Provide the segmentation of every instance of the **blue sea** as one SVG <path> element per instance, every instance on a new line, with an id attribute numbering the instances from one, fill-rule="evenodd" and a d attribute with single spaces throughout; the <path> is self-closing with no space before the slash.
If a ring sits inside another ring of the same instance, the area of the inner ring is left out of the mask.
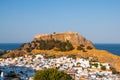
<path id="1" fill-rule="evenodd" d="M 94 44 L 95 47 L 100 50 L 106 50 L 116 55 L 120 56 L 120 44 Z"/>
<path id="2" fill-rule="evenodd" d="M 12 50 L 20 47 L 23 43 L 0 43 L 0 50 Z"/>
<path id="3" fill-rule="evenodd" d="M 120 44 L 94 44 L 94 46 L 98 49 L 102 50 L 106 50 L 112 53 L 120 56 Z M 23 43 L 0 43 L 0 50 L 12 50 L 20 47 Z"/>

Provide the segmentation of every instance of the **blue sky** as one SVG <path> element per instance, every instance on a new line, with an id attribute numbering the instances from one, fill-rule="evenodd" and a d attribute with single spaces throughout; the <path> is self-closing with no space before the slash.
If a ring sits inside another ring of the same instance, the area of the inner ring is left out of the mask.
<path id="1" fill-rule="evenodd" d="M 34 36 L 34 35 L 42 33 L 43 33 L 64 32 L 69 31 L 77 32 L 93 42 L 94 43 L 120 43 L 120 0 L 0 0 L 0 43 L 8 43 L 27 42 L 33 40 Z"/>

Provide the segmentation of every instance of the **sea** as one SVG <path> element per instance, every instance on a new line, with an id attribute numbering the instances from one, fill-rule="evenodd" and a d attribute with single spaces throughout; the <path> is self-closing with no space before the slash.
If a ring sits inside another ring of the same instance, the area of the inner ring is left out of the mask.
<path id="1" fill-rule="evenodd" d="M 95 47 L 100 50 L 107 50 L 107 51 L 119 56 L 120 56 L 120 44 L 105 44 L 98 43 L 94 44 Z M 0 50 L 12 50 L 20 47 L 23 43 L 0 43 Z"/>
<path id="2" fill-rule="evenodd" d="M 120 44 L 107 44 L 109 43 L 105 44 L 101 44 L 97 43 L 98 44 L 94 44 L 95 47 L 100 50 L 107 50 L 107 51 L 119 56 L 120 56 Z"/>

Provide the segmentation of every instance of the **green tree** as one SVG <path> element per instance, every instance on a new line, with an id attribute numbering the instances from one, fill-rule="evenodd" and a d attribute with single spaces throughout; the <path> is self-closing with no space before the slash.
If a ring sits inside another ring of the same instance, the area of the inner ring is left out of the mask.
<path id="1" fill-rule="evenodd" d="M 41 50 L 45 50 L 46 46 L 46 42 L 44 40 L 40 40 L 39 42 L 40 44 L 39 49 Z"/>
<path id="2" fill-rule="evenodd" d="M 92 65 L 95 66 L 97 69 L 98 67 L 98 63 L 96 63 Z"/>
<path id="3" fill-rule="evenodd" d="M 73 45 L 68 41 L 66 41 L 66 50 L 69 51 L 74 49 Z"/>
<path id="4" fill-rule="evenodd" d="M 56 69 L 46 69 L 44 70 L 40 70 L 36 72 L 34 76 L 34 80 L 72 80 L 72 78 L 68 75 L 63 72 L 59 71 Z"/>
<path id="5" fill-rule="evenodd" d="M 101 70 L 106 70 L 106 66 L 101 66 Z"/>

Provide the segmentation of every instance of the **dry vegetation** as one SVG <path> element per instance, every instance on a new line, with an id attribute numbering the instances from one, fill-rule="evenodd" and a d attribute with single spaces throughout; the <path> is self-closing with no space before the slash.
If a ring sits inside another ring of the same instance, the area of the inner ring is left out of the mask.
<path id="1" fill-rule="evenodd" d="M 104 50 L 96 50 L 98 49 L 87 50 L 87 52 L 80 51 L 75 49 L 71 51 L 64 52 L 51 50 L 38 50 L 34 49 L 33 52 L 34 54 L 38 54 L 39 53 L 46 56 L 46 55 L 49 56 L 53 56 L 54 54 L 55 57 L 66 56 L 74 56 L 75 55 L 77 57 L 82 57 L 86 58 L 89 57 L 93 57 L 97 59 L 95 60 L 98 60 L 100 62 L 104 62 L 105 64 L 105 62 L 110 64 L 112 67 L 116 68 L 116 70 L 120 72 L 120 56 L 118 56 Z"/>

